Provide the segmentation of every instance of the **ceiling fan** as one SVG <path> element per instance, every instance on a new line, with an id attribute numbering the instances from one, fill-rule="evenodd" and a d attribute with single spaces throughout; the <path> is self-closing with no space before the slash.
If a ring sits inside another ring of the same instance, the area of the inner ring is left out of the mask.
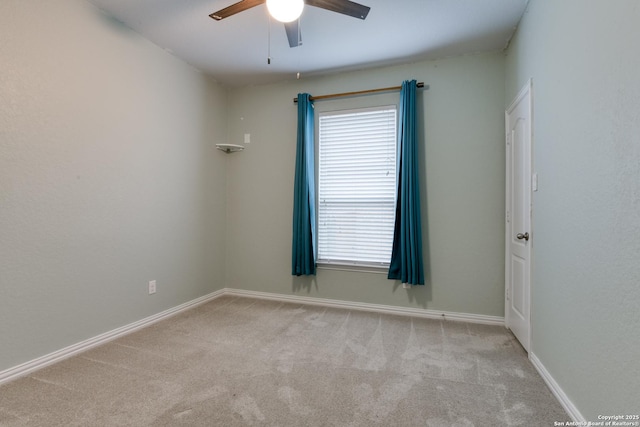
<path id="1" fill-rule="evenodd" d="M 274 15 L 270 3 L 278 3 L 272 0 L 242 0 L 234 4 L 209 15 L 213 19 L 218 21 L 249 9 L 259 5 L 267 3 L 270 12 L 274 18 L 283 21 L 285 28 L 290 47 L 296 47 L 302 44 L 299 26 L 300 26 L 298 18 L 302 10 L 303 5 L 313 6 L 364 20 L 370 11 L 370 7 L 366 6 L 347 0 L 303 0 L 297 0 L 300 6 L 300 12 L 288 23 Z"/>

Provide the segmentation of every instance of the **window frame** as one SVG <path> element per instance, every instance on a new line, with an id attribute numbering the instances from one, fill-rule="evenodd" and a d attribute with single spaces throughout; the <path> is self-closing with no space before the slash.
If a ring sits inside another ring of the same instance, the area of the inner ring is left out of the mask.
<path id="1" fill-rule="evenodd" d="M 320 122 L 320 116 L 331 115 L 336 115 L 372 111 L 379 111 L 393 109 L 395 117 L 394 142 L 394 161 L 397 169 L 398 144 L 397 138 L 398 120 L 398 105 L 397 100 L 393 100 L 397 102 L 376 102 L 352 103 L 337 102 L 324 104 L 325 108 L 319 109 L 316 103 L 315 126 L 315 137 L 317 142 L 315 150 L 316 200 L 316 231 L 320 234 Z M 339 260 L 333 261 L 319 258 L 319 235 L 316 244 L 316 254 L 318 252 L 317 267 L 321 269 L 344 271 L 354 271 L 368 273 L 386 274 L 389 268 L 391 255 L 390 253 L 388 262 L 378 262 Z M 393 198 L 394 202 L 393 211 L 395 215 L 395 205 L 397 201 L 397 170 L 394 170 L 394 188 Z"/>

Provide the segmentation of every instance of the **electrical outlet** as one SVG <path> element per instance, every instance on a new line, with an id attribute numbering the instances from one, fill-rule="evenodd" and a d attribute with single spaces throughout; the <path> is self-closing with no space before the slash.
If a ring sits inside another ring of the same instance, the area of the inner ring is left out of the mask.
<path id="1" fill-rule="evenodd" d="M 148 292 L 150 295 L 156 293 L 156 280 L 151 280 L 153 281 L 149 281 L 148 286 Z"/>

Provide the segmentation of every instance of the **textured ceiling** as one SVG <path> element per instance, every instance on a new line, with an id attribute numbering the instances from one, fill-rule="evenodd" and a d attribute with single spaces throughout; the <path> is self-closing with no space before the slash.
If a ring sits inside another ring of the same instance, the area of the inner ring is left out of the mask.
<path id="1" fill-rule="evenodd" d="M 226 85 L 235 86 L 266 83 L 295 78 L 297 72 L 307 76 L 352 69 L 357 69 L 502 49 L 509 41 L 526 7 L 527 0 L 360 0 L 359 2 L 372 8 L 365 21 L 306 5 L 300 20 L 303 46 L 289 48 L 283 24 L 269 19 L 265 4 L 216 22 L 207 15 L 232 4 L 237 0 L 89 0 L 110 16 L 124 23 L 151 41 Z M 272 64 L 266 63 L 269 56 Z"/>

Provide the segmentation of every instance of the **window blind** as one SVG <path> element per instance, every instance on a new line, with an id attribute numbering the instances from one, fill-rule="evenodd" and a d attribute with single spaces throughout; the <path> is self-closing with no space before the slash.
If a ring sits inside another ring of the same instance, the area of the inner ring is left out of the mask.
<path id="1" fill-rule="evenodd" d="M 393 241 L 396 185 L 396 107 L 392 106 L 372 109 L 322 113 L 319 118 L 318 223 L 318 263 L 367 265 L 389 265 Z"/>

